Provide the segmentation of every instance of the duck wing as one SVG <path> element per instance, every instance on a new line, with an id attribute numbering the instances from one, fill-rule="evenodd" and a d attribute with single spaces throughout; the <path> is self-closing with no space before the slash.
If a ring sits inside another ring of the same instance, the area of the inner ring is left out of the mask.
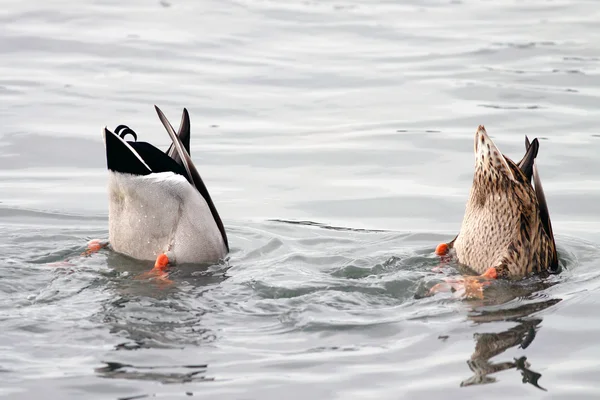
<path id="1" fill-rule="evenodd" d="M 178 155 L 185 170 L 187 180 L 195 187 L 205 200 L 208 205 L 221 234 L 227 249 L 229 250 L 229 247 L 226 233 L 221 219 L 205 185 L 179 136 L 175 132 L 172 126 L 162 111 L 155 105 L 155 109 L 160 119 L 171 138 L 172 139 L 175 151 Z M 186 113 L 184 110 L 184 119 Z"/>
<path id="2" fill-rule="evenodd" d="M 179 129 L 177 134 L 181 141 L 187 153 L 191 156 L 190 143 L 190 123 L 189 114 L 186 108 L 184 108 L 183 111 Z M 174 160 L 183 167 L 183 162 L 176 149 L 174 141 L 170 146 L 166 152 L 166 154 Z"/>
<path id="3" fill-rule="evenodd" d="M 552 227 L 547 204 L 539 173 L 537 168 L 537 164 L 534 162 L 532 167 L 533 175 L 533 180 L 535 191 L 539 206 L 540 216 L 544 230 L 552 242 L 553 246 L 553 253 L 552 268 L 556 268 L 558 265 L 558 258 L 555 245 L 555 239 L 553 233 Z M 529 139 L 526 136 L 526 148 L 528 151 L 533 144 L 533 141 L 530 145 Z M 537 143 L 537 138 L 533 140 Z"/>

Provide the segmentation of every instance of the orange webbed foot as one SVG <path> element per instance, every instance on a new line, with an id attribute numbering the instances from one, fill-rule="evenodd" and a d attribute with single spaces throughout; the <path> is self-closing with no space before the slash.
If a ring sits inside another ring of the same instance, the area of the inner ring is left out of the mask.
<path id="1" fill-rule="evenodd" d="M 168 277 L 169 275 L 168 271 L 168 267 L 170 262 L 169 257 L 164 253 L 160 253 L 155 262 L 153 269 L 139 276 L 140 279 L 150 278 L 155 279 L 165 284 L 169 285 L 173 283 Z"/>
<path id="2" fill-rule="evenodd" d="M 433 268 L 432 269 L 433 272 L 439 273 L 443 272 L 446 263 L 449 259 L 449 257 L 447 257 L 449 252 L 449 248 L 448 244 L 444 243 L 441 243 L 436 247 L 435 252 L 436 255 L 441 257 L 441 263 L 437 266 Z"/>
<path id="3" fill-rule="evenodd" d="M 481 277 L 492 280 L 493 279 L 497 279 L 498 277 L 497 271 L 495 267 L 491 267 L 482 274 Z"/>
<path id="4" fill-rule="evenodd" d="M 99 239 L 91 239 L 87 244 L 87 249 L 82 254 L 81 252 L 81 256 L 88 256 L 94 253 L 99 251 L 104 248 L 108 246 L 108 242 L 103 242 Z"/>
<path id="5" fill-rule="evenodd" d="M 442 292 L 454 292 L 456 297 L 463 297 L 466 299 L 470 299 L 474 298 L 479 299 L 483 299 L 483 289 L 491 283 L 490 280 L 497 279 L 497 273 L 496 269 L 492 267 L 487 270 L 484 274 L 477 276 L 471 276 L 455 279 L 450 278 L 446 279 L 444 283 L 437 284 L 430 289 L 429 294 L 432 295 Z"/>
<path id="6" fill-rule="evenodd" d="M 497 279 L 498 276 L 496 268 L 491 267 L 482 274 L 478 276 L 472 277 L 467 277 L 465 280 L 465 298 L 474 298 L 483 299 L 483 291 L 484 287 L 491 284 L 490 280 Z"/>
<path id="7" fill-rule="evenodd" d="M 160 254 L 159 254 L 155 262 L 154 269 L 161 270 L 159 271 L 164 271 L 166 270 L 168 266 L 170 261 L 168 256 L 164 253 Z"/>
<path id="8" fill-rule="evenodd" d="M 436 248 L 435 250 L 435 254 L 439 256 L 443 256 L 448 254 L 449 250 L 449 246 L 445 243 L 440 243 Z"/>
<path id="9" fill-rule="evenodd" d="M 79 255 L 82 257 L 86 257 L 91 255 L 95 253 L 108 246 L 108 242 L 104 240 L 104 242 L 99 239 L 93 239 L 88 242 L 86 250 Z M 63 261 L 54 262 L 46 264 L 46 266 L 53 267 L 68 267 L 76 265 L 70 260 L 74 257 L 70 257 L 62 260 Z"/>

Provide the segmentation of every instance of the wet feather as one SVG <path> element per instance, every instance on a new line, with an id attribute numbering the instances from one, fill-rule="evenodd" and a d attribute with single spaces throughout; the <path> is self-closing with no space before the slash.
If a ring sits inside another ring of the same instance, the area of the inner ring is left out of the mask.
<path id="1" fill-rule="evenodd" d="M 539 142 L 535 138 L 531 143 L 526 138 L 526 153 L 522 160 L 516 163 L 501 153 L 487 134 L 484 127 L 480 125 L 475 136 L 475 171 L 471 190 L 460 232 L 449 245 L 456 253 L 459 263 L 466 265 L 476 272 L 481 274 L 491 267 L 495 267 L 500 277 L 515 278 L 550 270 L 555 271 L 558 265 L 558 259 L 546 201 L 537 168 L 536 158 L 539 150 Z"/>

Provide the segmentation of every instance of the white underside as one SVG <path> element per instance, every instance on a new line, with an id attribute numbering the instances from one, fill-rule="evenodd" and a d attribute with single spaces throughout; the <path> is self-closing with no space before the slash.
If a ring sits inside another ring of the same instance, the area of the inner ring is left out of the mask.
<path id="1" fill-rule="evenodd" d="M 206 202 L 200 194 L 183 176 L 168 172 L 139 176 L 109 171 L 109 239 L 112 247 L 115 251 L 137 259 L 154 261 L 159 254 L 168 252 L 171 263 L 214 263 L 223 258 L 227 252 L 222 236 Z"/>

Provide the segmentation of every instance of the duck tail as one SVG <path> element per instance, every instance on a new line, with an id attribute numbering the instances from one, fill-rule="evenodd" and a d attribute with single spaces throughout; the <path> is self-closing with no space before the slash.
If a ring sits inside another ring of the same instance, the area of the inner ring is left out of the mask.
<path id="1" fill-rule="evenodd" d="M 558 267 L 558 256 L 556 250 L 555 240 L 554 236 L 547 203 L 537 165 L 534 160 L 531 167 L 532 171 L 533 182 L 540 212 L 540 216 L 543 227 L 552 244 L 553 254 L 550 267 L 551 270 L 556 270 Z M 529 140 L 526 136 L 526 148 L 528 151 L 535 142 L 536 147 L 540 147 L 537 138 L 530 144 Z M 536 155 L 538 150 L 536 148 Z M 523 158 L 525 159 L 527 155 Z"/>
<path id="2" fill-rule="evenodd" d="M 539 148 L 539 143 L 537 138 L 530 142 L 526 135 L 525 140 L 526 153 L 524 156 L 517 164 L 526 177 L 528 182 L 531 183 L 533 175 L 533 169 L 538 152 Z"/>

